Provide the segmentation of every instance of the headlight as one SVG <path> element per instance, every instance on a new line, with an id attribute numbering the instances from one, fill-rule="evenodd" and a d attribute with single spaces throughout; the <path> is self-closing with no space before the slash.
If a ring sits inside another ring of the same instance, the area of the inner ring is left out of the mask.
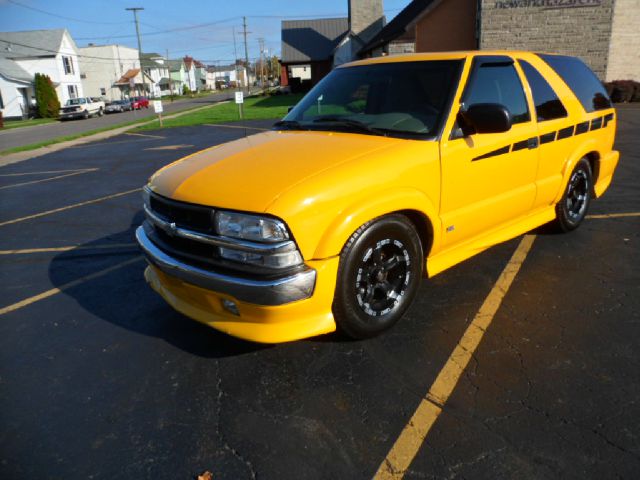
<path id="1" fill-rule="evenodd" d="M 270 218 L 222 211 L 215 214 L 215 224 L 217 231 L 220 235 L 241 239 L 253 241 L 270 242 L 277 242 L 287 240 L 289 237 L 287 230 L 283 222 Z"/>

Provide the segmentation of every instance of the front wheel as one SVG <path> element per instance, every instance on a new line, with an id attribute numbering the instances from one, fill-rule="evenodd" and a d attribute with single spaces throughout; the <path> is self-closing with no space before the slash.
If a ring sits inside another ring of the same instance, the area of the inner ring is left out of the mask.
<path id="1" fill-rule="evenodd" d="M 340 258 L 335 296 L 332 310 L 338 328 L 350 337 L 357 339 L 373 337 L 394 325 L 407 310 L 416 294 L 420 283 L 422 274 L 423 254 L 420 238 L 410 221 L 404 215 L 392 214 L 372 221 L 360 227 L 351 237 L 343 249 Z"/>
<path id="2" fill-rule="evenodd" d="M 593 188 L 593 182 L 591 166 L 586 158 L 582 158 L 577 164 L 572 173 L 562 198 L 556 206 L 556 218 L 554 223 L 557 229 L 563 232 L 568 232 L 577 228 L 584 219 L 588 210 L 590 204 Z"/>

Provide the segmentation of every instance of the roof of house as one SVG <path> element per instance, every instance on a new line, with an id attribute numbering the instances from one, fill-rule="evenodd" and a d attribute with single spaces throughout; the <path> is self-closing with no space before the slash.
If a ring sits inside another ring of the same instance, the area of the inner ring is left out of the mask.
<path id="1" fill-rule="evenodd" d="M 182 60 L 168 60 L 168 64 L 171 72 L 180 71 L 184 63 Z"/>
<path id="2" fill-rule="evenodd" d="M 127 85 L 129 84 L 131 79 L 133 79 L 140 73 L 140 69 L 128 69 L 122 76 L 118 81 L 113 84 L 116 85 Z"/>
<path id="3" fill-rule="evenodd" d="M 357 52 L 361 55 L 368 53 L 377 48 L 382 47 L 390 42 L 403 35 L 411 24 L 418 19 L 425 10 L 434 4 L 438 0 L 414 0 L 408 5 L 368 42 Z"/>
<path id="4" fill-rule="evenodd" d="M 32 83 L 35 77 L 27 72 L 14 61 L 10 59 L 0 57 L 0 75 L 10 80 L 25 82 Z"/>
<path id="5" fill-rule="evenodd" d="M 328 19 L 306 20 L 282 21 L 282 56 L 281 63 L 302 63 L 312 61 L 320 61 L 330 59 L 342 39 L 349 32 L 349 25 L 348 18 L 326 18 Z"/>
<path id="6" fill-rule="evenodd" d="M 0 57 L 9 58 L 17 58 L 43 56 L 51 56 L 57 54 L 67 29 L 56 29 L 54 30 L 41 30 L 10 32 L 0 32 Z M 73 43 L 71 36 L 69 37 Z"/>
<path id="7" fill-rule="evenodd" d="M 243 66 L 237 66 L 232 64 L 230 65 L 211 66 L 207 67 L 207 71 L 212 73 L 217 72 L 222 72 L 235 71 L 237 67 L 238 69 L 242 69 L 245 67 Z"/>

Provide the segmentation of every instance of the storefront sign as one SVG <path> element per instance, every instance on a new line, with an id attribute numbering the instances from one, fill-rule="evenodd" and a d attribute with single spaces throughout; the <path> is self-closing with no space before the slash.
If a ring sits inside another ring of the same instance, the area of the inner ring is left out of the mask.
<path id="1" fill-rule="evenodd" d="M 501 0 L 496 2 L 495 8 L 500 9 L 527 8 L 542 8 L 546 9 L 571 8 L 600 6 L 603 0 Z"/>

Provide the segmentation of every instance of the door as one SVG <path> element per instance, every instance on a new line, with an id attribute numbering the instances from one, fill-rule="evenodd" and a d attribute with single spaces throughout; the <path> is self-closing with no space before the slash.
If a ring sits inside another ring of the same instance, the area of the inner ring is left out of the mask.
<path id="1" fill-rule="evenodd" d="M 526 214 L 531 210 L 536 194 L 535 180 L 538 163 L 538 145 L 537 128 L 530 112 L 530 101 L 525 94 L 520 74 L 511 58 L 506 56 L 479 56 L 474 59 L 463 95 L 461 105 L 452 109 L 454 116 L 460 108 L 480 103 L 497 103 L 507 107 L 514 123 L 508 132 L 500 133 L 464 135 L 456 123 L 450 132 L 445 131 L 441 143 L 442 186 L 441 193 L 441 210 L 443 247 L 447 247 L 470 239 Z"/>

